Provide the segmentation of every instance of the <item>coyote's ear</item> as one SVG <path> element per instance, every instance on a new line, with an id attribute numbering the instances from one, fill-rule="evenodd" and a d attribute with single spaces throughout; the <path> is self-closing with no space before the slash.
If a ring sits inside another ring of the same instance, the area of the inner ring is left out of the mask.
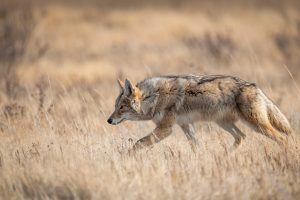
<path id="1" fill-rule="evenodd" d="M 118 80 L 118 84 L 121 91 L 124 89 L 124 82 L 119 79 Z"/>
<path id="2" fill-rule="evenodd" d="M 133 91 L 134 89 L 131 83 L 127 78 L 125 81 L 124 90 L 124 94 L 128 97 L 133 94 Z"/>

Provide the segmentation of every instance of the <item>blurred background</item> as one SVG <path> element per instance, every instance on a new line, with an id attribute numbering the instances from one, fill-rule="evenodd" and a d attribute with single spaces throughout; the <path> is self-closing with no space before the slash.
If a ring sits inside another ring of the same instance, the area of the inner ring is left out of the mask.
<path id="1" fill-rule="evenodd" d="M 7 86 L 7 82 L 13 77 L 17 79 L 15 84 L 30 84 L 46 77 L 53 80 L 53 84 L 64 84 L 68 86 L 84 82 L 90 84 L 101 82 L 109 82 L 119 78 L 128 77 L 136 81 L 148 76 L 160 74 L 231 74 L 255 81 L 261 81 L 278 86 L 285 84 L 291 84 L 291 78 L 286 68 L 293 74 L 294 78 L 298 80 L 300 63 L 300 2 L 296 0 L 253 0 L 249 1 L 237 0 L 230 1 L 222 0 L 203 1 L 189 0 L 185 1 L 173 0 L 158 1 L 138 0 L 133 1 L 125 0 L 60 0 L 48 1 L 22 0 L 2 0 L 0 7 L 0 56 L 1 84 L 2 90 L 13 90 L 14 85 Z M 277 82 L 272 83 L 275 78 Z"/>
<path id="2" fill-rule="evenodd" d="M 0 137 L 0 199 L 76 199 L 163 199 L 283 199 L 300 199 L 299 168 L 300 164 L 299 147 L 300 113 L 300 0 L 294 0 L 136 0 L 1 0 L 0 5 Z M 195 126 L 200 143 L 198 152 L 192 152 L 180 129 L 175 126 L 173 135 L 151 149 L 142 152 L 135 157 L 125 154 L 135 141 L 149 133 L 154 127 L 152 123 L 127 122 L 112 127 L 105 122 L 114 109 L 115 99 L 119 92 L 116 80 L 129 78 L 133 83 L 150 76 L 173 74 L 224 74 L 236 76 L 257 84 L 288 118 L 296 135 L 283 150 L 277 144 L 243 125 L 238 125 L 247 135 L 245 142 L 235 153 L 227 153 L 234 139 L 212 123 L 199 123 Z"/>

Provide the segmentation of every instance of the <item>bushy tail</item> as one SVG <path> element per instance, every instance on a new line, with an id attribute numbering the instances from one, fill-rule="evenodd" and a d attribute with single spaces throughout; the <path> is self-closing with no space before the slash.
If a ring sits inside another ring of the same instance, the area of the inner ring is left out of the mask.
<path id="1" fill-rule="evenodd" d="M 244 87 L 237 99 L 238 107 L 241 112 L 243 118 L 259 132 L 281 144 L 285 144 L 286 138 L 281 134 L 285 134 L 287 135 L 291 134 L 292 130 L 288 121 L 284 115 L 280 111 L 272 102 L 270 99 L 268 99 L 262 91 L 254 86 L 249 87 Z"/>
<path id="2" fill-rule="evenodd" d="M 292 130 L 290 125 L 287 119 L 286 118 L 280 111 L 270 100 L 266 98 L 267 104 L 267 111 L 269 120 L 272 126 L 277 129 L 277 130 L 286 134 L 287 135 L 291 134 Z"/>

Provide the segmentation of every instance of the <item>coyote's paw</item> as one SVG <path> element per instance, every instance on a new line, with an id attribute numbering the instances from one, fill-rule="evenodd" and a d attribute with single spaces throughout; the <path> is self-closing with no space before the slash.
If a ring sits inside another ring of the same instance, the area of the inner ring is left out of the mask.
<path id="1" fill-rule="evenodd" d="M 230 152 L 232 152 L 238 149 L 242 144 L 242 141 L 244 140 L 238 140 L 240 141 L 235 141 L 231 147 L 229 149 Z"/>
<path id="2" fill-rule="evenodd" d="M 135 155 L 135 153 L 139 150 L 143 148 L 143 146 L 140 141 L 137 141 L 132 147 L 132 148 L 128 150 L 128 154 L 131 155 Z"/>

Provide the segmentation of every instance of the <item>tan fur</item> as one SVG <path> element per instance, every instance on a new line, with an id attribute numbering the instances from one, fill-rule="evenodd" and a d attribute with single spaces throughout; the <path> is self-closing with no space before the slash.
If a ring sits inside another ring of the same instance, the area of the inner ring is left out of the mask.
<path id="1" fill-rule="evenodd" d="M 115 110 L 108 120 L 108 122 L 114 125 L 126 120 L 152 120 L 157 126 L 152 132 L 140 140 L 139 139 L 132 149 L 137 149 L 157 143 L 171 134 L 173 125 L 177 124 L 181 127 L 191 144 L 196 145 L 197 141 L 194 135 L 194 122 L 206 120 L 215 122 L 234 137 L 235 141 L 234 145 L 239 146 L 246 135 L 240 131 L 235 124 L 238 119 L 241 119 L 261 133 L 281 144 L 285 139 L 281 133 L 288 134 L 292 132 L 288 121 L 285 117 L 279 110 L 264 94 L 254 83 L 247 82 L 236 77 L 219 75 L 203 76 L 198 76 L 190 75 L 188 76 L 165 76 L 148 78 L 138 83 L 134 86 L 126 79 L 125 83 L 119 81 L 121 92 L 116 101 L 115 106 Z"/>

